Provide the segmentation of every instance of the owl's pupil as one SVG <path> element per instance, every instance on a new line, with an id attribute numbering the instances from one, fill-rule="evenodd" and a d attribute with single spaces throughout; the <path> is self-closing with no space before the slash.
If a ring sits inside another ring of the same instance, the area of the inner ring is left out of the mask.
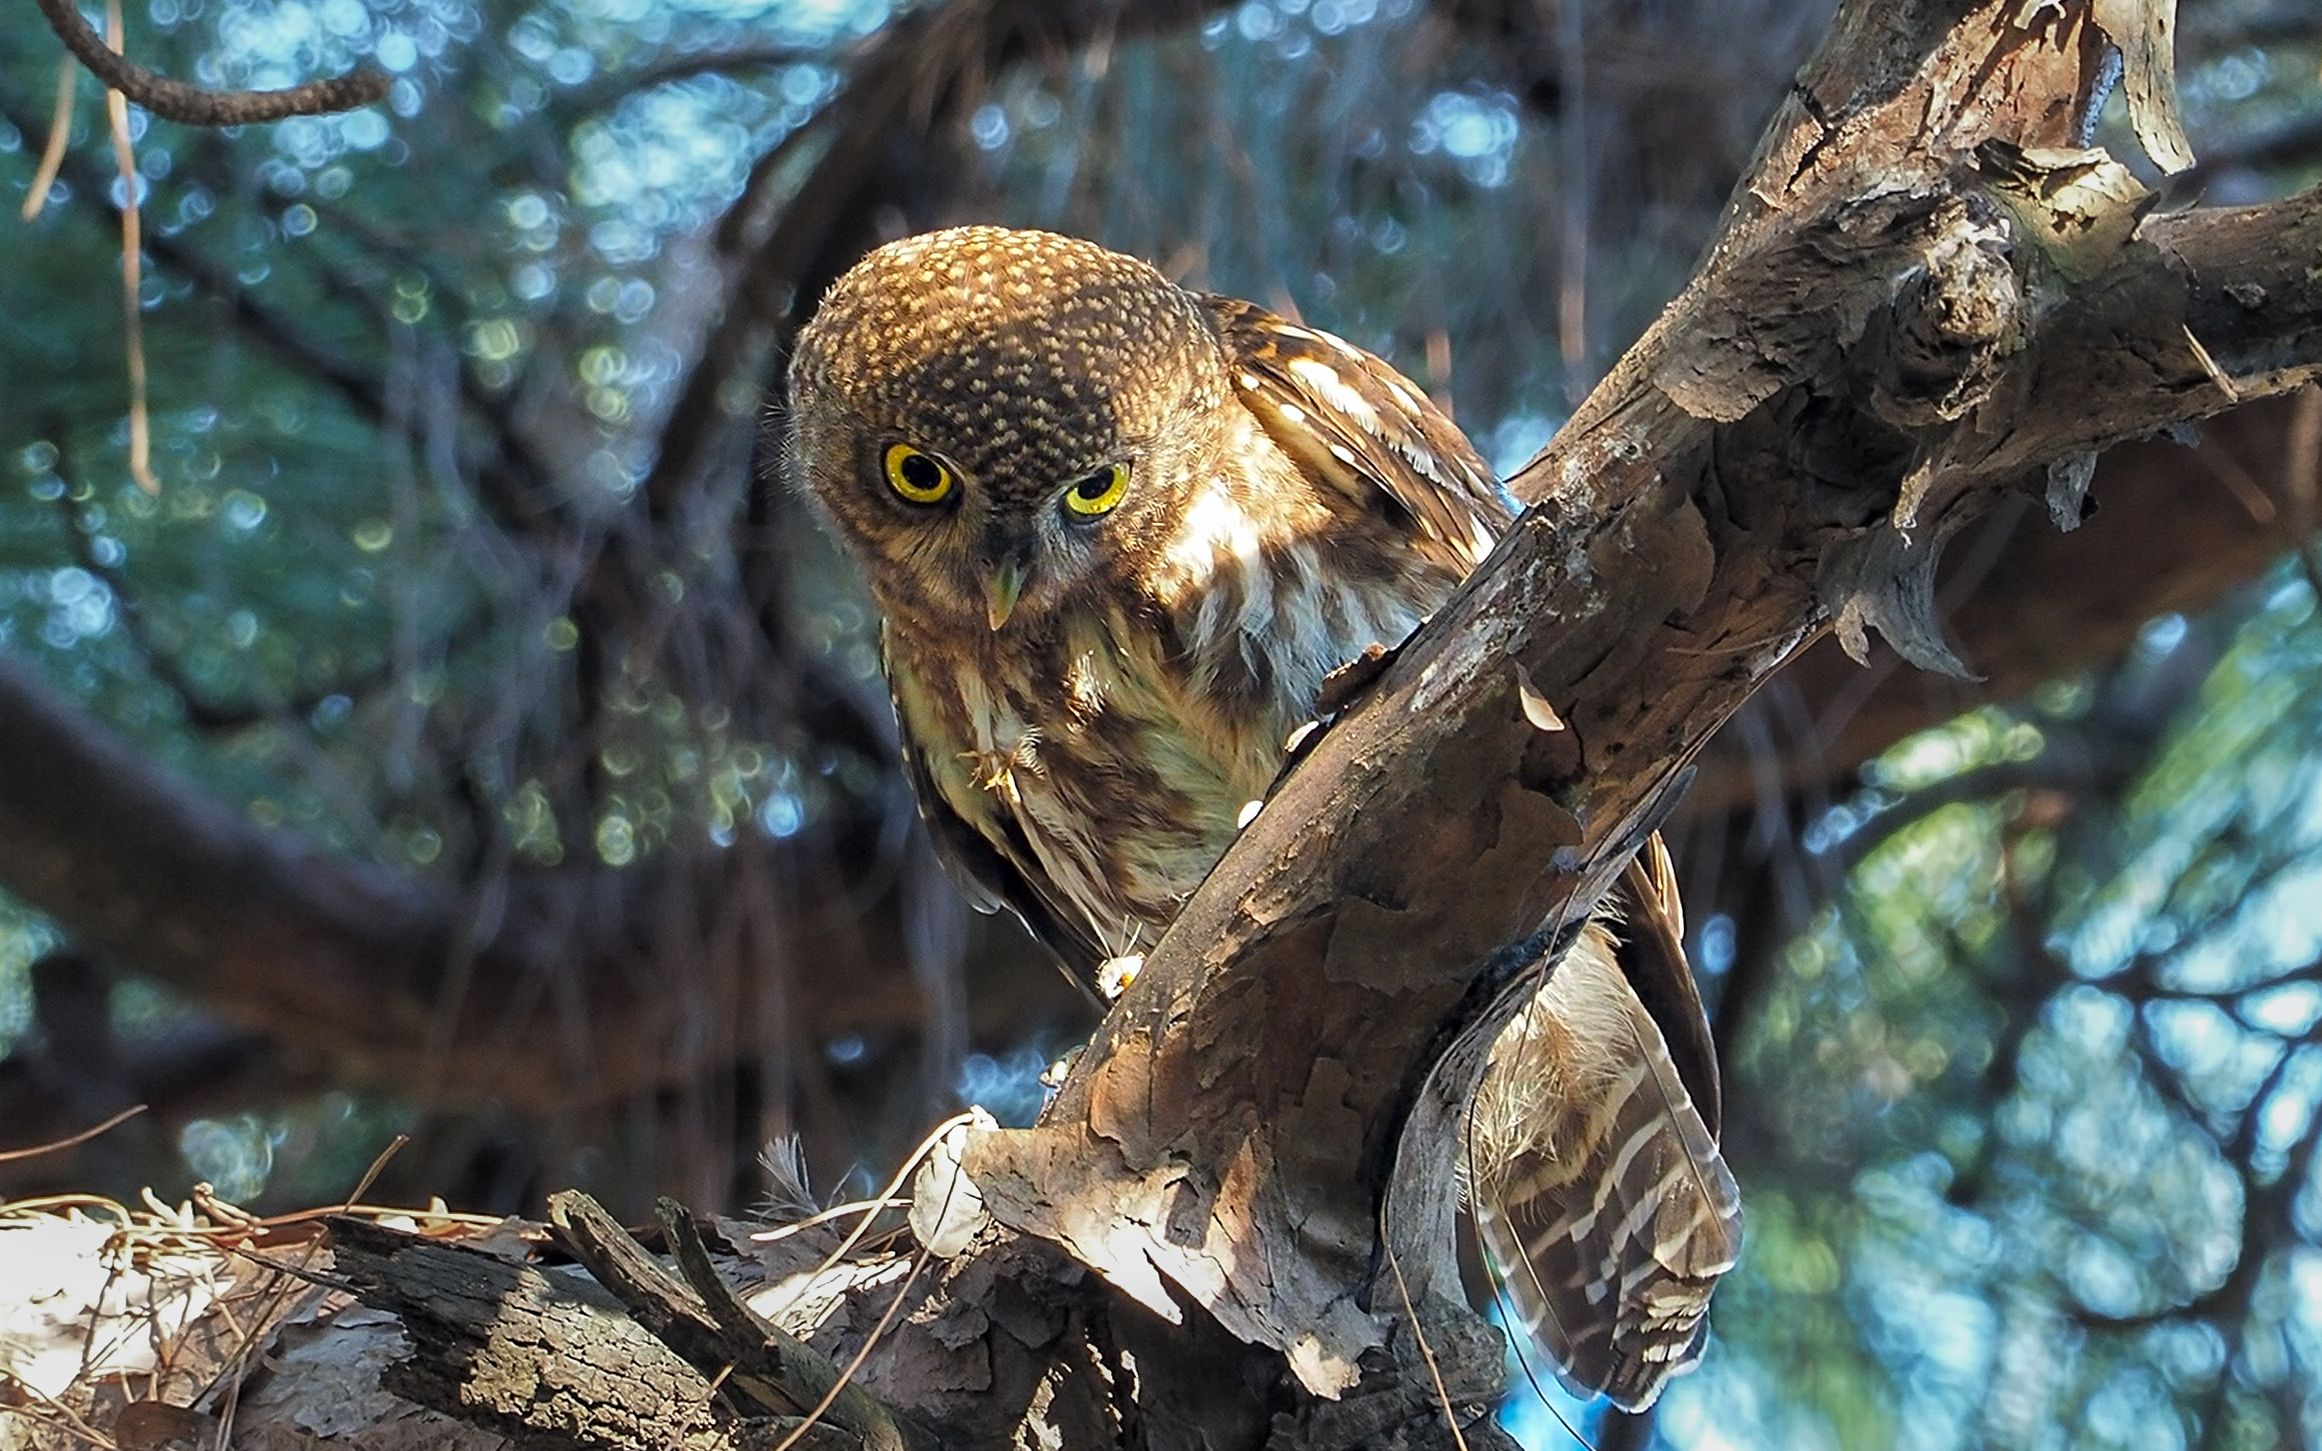
<path id="1" fill-rule="evenodd" d="M 901 461 L 899 469 L 905 484 L 915 491 L 930 492 L 939 487 L 942 481 L 942 470 L 926 455 L 913 454 Z"/>
<path id="2" fill-rule="evenodd" d="M 1101 498 L 1110 490 L 1112 483 L 1111 471 L 1107 470 L 1085 478 L 1076 485 L 1075 491 L 1082 499 L 1093 501 Z"/>

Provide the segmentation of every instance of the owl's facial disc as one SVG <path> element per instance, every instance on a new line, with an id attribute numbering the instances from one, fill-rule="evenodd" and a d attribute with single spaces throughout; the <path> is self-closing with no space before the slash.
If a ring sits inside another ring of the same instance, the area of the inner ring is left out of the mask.
<path id="1" fill-rule="evenodd" d="M 835 283 L 799 337 L 790 367 L 792 452 L 802 478 L 867 569 L 883 609 L 935 631 L 971 628 L 979 613 L 990 631 L 1030 632 L 1052 628 L 1058 614 L 1113 598 L 1171 533 L 1190 482 L 1205 465 L 1231 385 L 1209 308 L 1146 264 L 1073 238 L 973 226 L 903 239 L 878 249 Z"/>

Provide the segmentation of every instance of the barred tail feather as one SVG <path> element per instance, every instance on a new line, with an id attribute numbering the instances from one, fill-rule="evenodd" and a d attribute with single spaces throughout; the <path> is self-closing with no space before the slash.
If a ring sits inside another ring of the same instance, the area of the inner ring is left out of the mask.
<path id="1" fill-rule="evenodd" d="M 1710 1294 L 1739 1251 L 1739 1196 L 1712 1129 L 1685 1086 L 1665 1038 L 1624 975 L 1602 920 L 1592 923 L 1547 985 L 1495 1043 L 1490 1070 L 1470 1117 L 1470 1169 L 1475 1218 L 1483 1244 L 1504 1285 L 1511 1315 L 1575 1391 L 1604 1394 L 1628 1409 L 1642 1409 L 1698 1357 Z"/>

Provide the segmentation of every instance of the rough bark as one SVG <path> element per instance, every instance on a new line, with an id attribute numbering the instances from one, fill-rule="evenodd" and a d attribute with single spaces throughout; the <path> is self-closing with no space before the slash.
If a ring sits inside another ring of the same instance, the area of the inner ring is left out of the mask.
<path id="1" fill-rule="evenodd" d="M 2199 436 L 2132 441 L 2107 452 L 2099 462 L 2091 496 L 2101 505 L 2081 528 L 2066 534 L 2049 526 L 2037 502 L 1996 511 L 1966 525 L 1949 550 L 1938 595 L 1948 631 L 1975 680 L 1916 670 L 1890 650 L 1878 650 L 1865 667 L 1849 659 L 1834 638 L 1809 647 L 1744 713 L 1759 716 L 1754 729 L 1728 731 L 1709 743 L 1679 813 L 1700 823 L 1774 797 L 1838 787 L 1863 763 L 1908 735 L 1987 702 L 2017 700 L 2040 684 L 2104 665 L 2127 651 L 2154 617 L 2203 612 L 2249 584 L 2314 530 L 2291 483 L 2297 411 L 2322 404 L 2312 393 L 2257 401 L 2200 425 Z"/>
<path id="2" fill-rule="evenodd" d="M 979 1136 L 964 1162 L 1003 1225 L 1063 1244 L 1132 1298 L 1163 1311 L 1182 1293 L 1238 1335 L 1279 1352 L 1314 1394 L 1354 1390 L 1410 1298 L 1450 1303 L 1453 1127 L 1491 1034 L 1660 811 L 1686 762 L 1763 680 L 1829 626 L 1857 648 L 1874 627 L 1920 664 L 1949 665 L 1928 604 L 1937 545 L 1967 520 L 2024 491 L 2076 524 L 2095 450 L 2306 382 L 2322 339 L 2322 286 L 2311 272 L 2322 216 L 2313 195 L 2273 207 L 2142 220 L 2141 192 L 2109 158 L 2074 150 L 2111 58 L 2099 6 L 1852 6 L 1785 107 L 1701 274 L 1516 485 L 1537 504 L 1450 608 L 1405 649 L 1368 698 L 1330 728 L 1187 906 L 1037 1129 Z M 2157 150 L 2167 125 L 2139 118 Z"/>

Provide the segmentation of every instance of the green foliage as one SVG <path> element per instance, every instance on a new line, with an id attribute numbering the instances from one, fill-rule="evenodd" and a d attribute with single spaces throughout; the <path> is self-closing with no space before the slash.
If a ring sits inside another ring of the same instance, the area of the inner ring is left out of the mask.
<path id="1" fill-rule="evenodd" d="M 1976 713 L 1892 750 L 1822 839 L 1831 857 L 1876 834 L 1832 905 L 1786 951 L 1783 973 L 1734 1056 L 1729 1128 L 1750 1208 L 1750 1252 L 1720 1303 L 1725 1354 L 1677 1397 L 1703 1396 L 1721 1408 L 1749 1384 L 1765 1444 L 1798 1444 L 1804 1414 L 1833 1445 L 2268 1445 L 2305 1436 L 2301 1406 L 2316 1386 L 2322 1260 L 2311 1246 L 2322 985 L 2322 765 L 2312 746 L 2322 735 L 2322 629 L 2304 576 L 2281 576 L 2205 671 L 2112 799 L 2076 778 L 2091 753 L 2117 746 L 2120 701 L 2205 648 L 2179 621 L 2163 621 L 2103 688 L 2052 692 L 2050 711 Z M 2056 784 L 1992 789 L 1914 816 L 1912 800 L 2001 767 L 2028 767 Z"/>

